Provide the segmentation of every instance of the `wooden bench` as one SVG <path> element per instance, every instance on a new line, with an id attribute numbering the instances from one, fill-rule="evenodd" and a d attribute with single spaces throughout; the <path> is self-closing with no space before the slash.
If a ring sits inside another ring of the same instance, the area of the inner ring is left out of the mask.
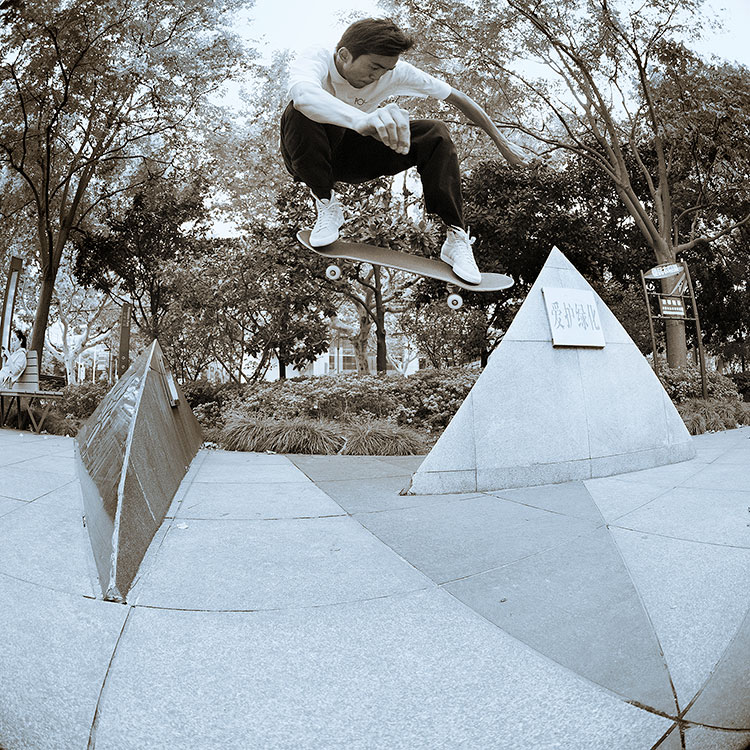
<path id="1" fill-rule="evenodd" d="M 61 391 L 44 390 L 40 389 L 38 356 L 36 351 L 27 351 L 27 365 L 19 380 L 12 387 L 0 390 L 0 427 L 4 426 L 10 412 L 11 406 L 15 401 L 17 418 L 17 427 L 21 430 L 23 410 L 27 413 L 35 432 L 40 433 L 53 403 L 64 395 Z M 32 407 L 36 403 L 41 409 L 41 416 L 37 419 Z"/>

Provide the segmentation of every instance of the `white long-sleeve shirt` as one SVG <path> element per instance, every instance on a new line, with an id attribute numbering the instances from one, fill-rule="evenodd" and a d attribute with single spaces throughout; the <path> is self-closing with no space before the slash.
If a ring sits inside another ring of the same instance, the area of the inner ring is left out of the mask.
<path id="1" fill-rule="evenodd" d="M 26 349 L 21 348 L 10 354 L 0 371 L 0 386 L 9 387 L 16 383 L 25 369 L 27 364 L 27 358 Z"/>

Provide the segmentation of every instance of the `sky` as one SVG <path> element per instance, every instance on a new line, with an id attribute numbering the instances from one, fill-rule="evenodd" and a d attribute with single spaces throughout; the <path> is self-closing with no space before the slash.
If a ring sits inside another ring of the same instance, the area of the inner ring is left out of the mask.
<path id="1" fill-rule="evenodd" d="M 235 29 L 268 59 L 274 51 L 284 49 L 298 50 L 316 43 L 334 47 L 348 23 L 338 19 L 342 14 L 361 11 L 368 15 L 381 16 L 376 0 L 258 0 L 248 14 L 252 20 L 238 25 Z M 727 60 L 739 62 L 750 67 L 750 0 L 709 0 L 707 6 L 717 12 L 726 27 L 723 32 L 710 34 L 705 40 L 695 46 L 703 55 L 715 54 Z"/>

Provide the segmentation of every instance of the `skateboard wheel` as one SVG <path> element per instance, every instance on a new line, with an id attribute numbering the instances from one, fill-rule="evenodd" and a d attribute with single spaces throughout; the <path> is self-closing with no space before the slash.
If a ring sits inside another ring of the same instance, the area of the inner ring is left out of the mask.
<path id="1" fill-rule="evenodd" d="M 462 297 L 458 294 L 452 293 L 447 298 L 447 303 L 449 308 L 456 310 L 462 307 L 463 303 Z"/>
<path id="2" fill-rule="evenodd" d="M 341 278 L 342 273 L 340 268 L 336 265 L 329 265 L 326 270 L 326 278 L 333 280 L 337 280 Z"/>

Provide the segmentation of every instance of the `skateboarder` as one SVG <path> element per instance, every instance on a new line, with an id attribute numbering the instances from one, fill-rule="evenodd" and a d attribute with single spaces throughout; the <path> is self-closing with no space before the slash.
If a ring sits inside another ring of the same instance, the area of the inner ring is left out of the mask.
<path id="1" fill-rule="evenodd" d="M 432 97 L 450 102 L 490 136 L 508 162 L 515 165 L 524 161 L 519 148 L 507 142 L 484 110 L 465 94 L 451 87 L 448 83 L 421 70 L 400 59 L 400 55 L 413 47 L 413 40 L 389 19 L 365 19 L 352 24 L 344 33 L 334 52 L 317 46 L 299 55 L 291 67 L 289 92 L 291 100 L 281 119 L 281 151 L 289 173 L 312 189 L 318 216 L 310 237 L 311 246 L 324 246 L 336 240 L 344 220 L 342 209 L 333 190 L 335 182 L 359 183 L 385 175 L 393 175 L 416 165 L 422 181 L 426 210 L 439 216 L 447 226 L 447 235 L 441 249 L 441 259 L 451 265 L 455 274 L 469 283 L 480 283 L 481 276 L 473 256 L 472 239 L 465 230 L 457 153 L 446 126 L 439 120 L 410 120 L 407 112 L 394 103 L 381 104 L 394 96 Z"/>

